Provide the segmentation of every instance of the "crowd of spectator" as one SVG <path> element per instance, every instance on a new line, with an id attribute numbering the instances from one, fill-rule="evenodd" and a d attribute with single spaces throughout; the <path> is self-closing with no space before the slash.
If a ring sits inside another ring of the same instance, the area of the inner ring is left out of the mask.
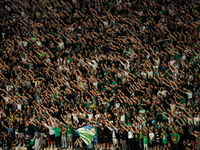
<path id="1" fill-rule="evenodd" d="M 80 138 L 74 130 L 89 124 L 94 127 L 98 136 L 98 144 L 94 146 L 94 150 L 149 150 L 200 150 L 200 57 L 200 4 L 198 0 L 0 0 L 0 26 L 1 32 L 0 41 L 0 146 L 5 150 L 12 150 L 16 147 L 26 147 L 30 150 L 40 150 L 46 148 L 89 149 Z"/>

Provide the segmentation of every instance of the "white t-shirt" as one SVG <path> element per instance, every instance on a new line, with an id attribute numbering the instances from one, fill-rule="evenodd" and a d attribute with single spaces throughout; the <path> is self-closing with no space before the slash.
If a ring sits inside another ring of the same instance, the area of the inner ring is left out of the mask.
<path id="1" fill-rule="evenodd" d="M 13 89 L 14 87 L 11 85 L 6 85 L 6 91 L 9 91 Z"/>
<path id="2" fill-rule="evenodd" d="M 73 118 L 74 121 L 78 121 L 78 117 L 77 119 L 76 114 L 72 113 L 74 114 L 72 114 Z"/>
<path id="3" fill-rule="evenodd" d="M 141 74 L 142 75 L 146 76 L 145 77 L 146 79 L 147 74 L 146 73 L 142 71 Z"/>
<path id="4" fill-rule="evenodd" d="M 18 108 L 21 112 L 22 108 L 22 105 L 21 104 L 17 104 L 17 110 Z"/>
<path id="5" fill-rule="evenodd" d="M 155 134 L 153 133 L 149 133 L 149 138 L 151 141 L 153 137 L 154 139 Z"/>
<path id="6" fill-rule="evenodd" d="M 62 64 L 63 60 L 64 59 L 60 58 L 58 59 L 57 60 L 58 66 L 60 66 Z"/>
<path id="7" fill-rule="evenodd" d="M 28 43 L 27 41 L 24 41 L 22 42 L 24 47 L 27 47 Z"/>
<path id="8" fill-rule="evenodd" d="M 170 108 L 172 112 L 174 112 L 176 108 L 176 105 L 174 104 L 170 104 Z"/>
<path id="9" fill-rule="evenodd" d="M 88 64 L 92 66 L 95 71 L 98 65 L 98 63 L 94 60 L 92 60 L 92 63 L 88 62 Z"/>
<path id="10" fill-rule="evenodd" d="M 108 22 L 103 21 L 104 27 L 104 28 L 108 28 Z"/>
<path id="11" fill-rule="evenodd" d="M 123 114 L 120 118 L 120 121 L 124 122 L 125 120 L 125 116 Z"/>
<path id="12" fill-rule="evenodd" d="M 59 45 L 60 49 L 64 49 L 65 47 L 63 42 L 61 43 L 59 43 Z"/>
<path id="13" fill-rule="evenodd" d="M 175 62 L 175 60 L 170 60 L 170 64 L 173 65 Z"/>
<path id="14" fill-rule="evenodd" d="M 158 91 L 157 93 L 157 97 L 160 93 L 162 96 L 162 91 Z"/>
<path id="15" fill-rule="evenodd" d="M 98 84 L 99 83 L 95 82 L 97 83 L 93 82 L 93 85 L 96 89 Z"/>
<path id="16" fill-rule="evenodd" d="M 119 108 L 120 107 L 120 103 L 115 103 L 115 108 Z"/>
<path id="17" fill-rule="evenodd" d="M 91 120 L 93 116 L 93 114 L 88 114 L 88 117 L 90 121 L 91 121 Z"/>
<path id="18" fill-rule="evenodd" d="M 36 42 L 38 46 L 42 45 L 43 44 L 39 41 L 36 41 Z"/>
<path id="19" fill-rule="evenodd" d="M 155 70 L 155 67 L 158 71 L 158 66 L 153 66 L 153 70 Z"/>
<path id="20" fill-rule="evenodd" d="M 22 46 L 22 41 L 18 41 L 20 42 L 17 42 L 20 47 Z"/>
<path id="21" fill-rule="evenodd" d="M 199 121 L 199 117 L 194 117 L 194 125 L 196 126 Z"/>
<path id="22" fill-rule="evenodd" d="M 9 102 L 8 97 L 4 97 L 4 99 L 8 102 Z"/>
<path id="23" fill-rule="evenodd" d="M 27 56 L 24 58 L 23 56 L 22 60 L 24 63 L 27 62 Z"/>
<path id="24" fill-rule="evenodd" d="M 96 114 L 95 116 L 96 120 L 100 117 L 100 114 Z"/>
<path id="25" fill-rule="evenodd" d="M 117 73 L 118 78 L 122 78 L 122 74 L 121 73 Z"/>
<path id="26" fill-rule="evenodd" d="M 149 79 L 150 76 L 153 77 L 153 71 L 147 71 L 148 77 Z"/>
<path id="27" fill-rule="evenodd" d="M 181 60 L 185 60 L 186 62 L 187 59 L 185 53 L 181 58 Z"/>
<path id="28" fill-rule="evenodd" d="M 192 97 L 192 92 L 187 92 L 188 99 L 191 99 Z"/>
<path id="29" fill-rule="evenodd" d="M 168 91 L 164 90 L 163 89 L 162 94 L 166 95 L 166 92 Z"/>
<path id="30" fill-rule="evenodd" d="M 169 123 L 173 122 L 173 118 L 168 118 L 168 123 L 171 124 Z"/>
<path id="31" fill-rule="evenodd" d="M 134 135 L 132 131 L 128 131 L 128 139 L 130 139 L 134 138 Z"/>

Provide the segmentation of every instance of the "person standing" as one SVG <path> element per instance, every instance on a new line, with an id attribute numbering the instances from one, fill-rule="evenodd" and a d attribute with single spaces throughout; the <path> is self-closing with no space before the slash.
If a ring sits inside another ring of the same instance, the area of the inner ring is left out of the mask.
<path id="1" fill-rule="evenodd" d="M 34 139 L 34 146 L 32 148 L 36 150 L 38 150 L 38 149 L 40 145 L 39 146 L 40 140 L 39 134 L 35 137 L 34 137 L 33 141 Z"/>
<path id="2" fill-rule="evenodd" d="M 153 147 L 155 142 L 155 134 L 151 131 L 153 130 L 149 130 L 149 140 L 150 146 L 148 147 Z"/>
<path id="3" fill-rule="evenodd" d="M 42 135 L 41 138 L 39 142 L 39 149 L 44 148 L 45 148 L 46 144 L 46 141 Z"/>
<path id="4" fill-rule="evenodd" d="M 62 126 L 61 135 L 62 144 L 62 148 L 67 148 L 67 140 L 66 136 L 67 130 L 64 126 Z"/>
<path id="5" fill-rule="evenodd" d="M 56 145 L 59 149 L 60 145 L 60 142 L 61 138 L 60 133 L 60 129 L 58 125 L 59 124 L 57 124 L 55 119 L 51 119 L 50 117 L 53 128 L 52 129 L 54 130 L 55 134 L 55 139 Z"/>
<path id="6" fill-rule="evenodd" d="M 164 129 L 162 134 L 161 132 L 161 135 L 163 147 L 165 147 L 166 144 L 167 146 L 168 142 L 168 135 Z"/>
<path id="7" fill-rule="evenodd" d="M 148 135 L 145 133 L 146 134 L 142 135 L 143 138 L 143 142 L 144 150 L 148 150 Z"/>
<path id="8" fill-rule="evenodd" d="M 25 147 L 25 141 L 23 137 L 24 135 L 24 133 L 25 129 L 24 131 L 25 127 L 24 124 L 22 120 L 20 120 L 20 123 L 18 131 L 19 145 L 18 146 L 20 147 L 23 140 L 23 147 Z"/>
<path id="9" fill-rule="evenodd" d="M 122 128 L 120 132 L 119 131 L 120 137 L 120 142 L 122 146 L 122 150 L 126 150 L 126 143 L 127 135 L 127 131 L 126 131 Z"/>
<path id="10" fill-rule="evenodd" d="M 125 126 L 122 126 L 122 128 L 124 128 L 124 130 L 126 130 L 128 132 L 128 145 L 129 145 L 129 147 L 131 150 L 134 150 L 134 134 L 135 133 L 134 130 L 131 128 L 131 126 L 128 127 L 125 123 Z M 126 126 L 126 127 L 125 126 Z M 127 127 L 127 128 L 126 127 Z"/>
<path id="11" fill-rule="evenodd" d="M 106 127 L 111 131 L 112 135 L 112 141 L 114 148 L 117 143 L 118 135 L 118 129 L 116 127 L 112 126 L 112 128 L 108 126 Z"/>
<path id="12" fill-rule="evenodd" d="M 65 121 L 67 125 L 63 124 L 62 124 L 67 130 L 67 139 L 68 145 L 69 145 L 67 149 L 73 149 L 73 142 L 72 144 L 73 138 L 73 131 L 72 122 L 68 122 L 71 120 L 69 119 L 66 121 Z"/>
<path id="13" fill-rule="evenodd" d="M 30 141 L 29 146 L 27 148 L 28 150 L 32 150 L 32 146 L 33 147 L 35 143 L 34 138 L 32 138 L 31 134 L 29 137 Z"/>
<path id="14" fill-rule="evenodd" d="M 136 150 L 139 149 L 140 145 L 140 141 L 139 143 L 140 139 L 140 134 L 138 130 L 136 128 L 135 131 L 135 148 Z"/>
<path id="15" fill-rule="evenodd" d="M 52 127 L 43 122 L 42 122 L 44 126 L 46 126 L 49 130 L 50 137 L 51 143 L 51 148 L 53 148 L 53 143 L 55 148 L 55 132 L 52 128 Z M 50 124 L 50 123 L 49 122 L 49 124 Z"/>
<path id="16" fill-rule="evenodd" d="M 180 135 L 176 132 L 175 131 L 173 128 L 172 131 L 171 139 L 173 143 L 173 150 L 178 150 L 178 144 L 180 139 Z"/>

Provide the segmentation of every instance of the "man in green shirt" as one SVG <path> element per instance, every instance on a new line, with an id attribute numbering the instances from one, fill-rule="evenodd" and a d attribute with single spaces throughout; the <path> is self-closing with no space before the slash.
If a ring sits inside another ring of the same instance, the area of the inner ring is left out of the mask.
<path id="1" fill-rule="evenodd" d="M 162 134 L 161 132 L 162 142 L 162 144 L 165 145 L 169 144 L 168 143 L 168 135 L 164 129 Z"/>
<path id="2" fill-rule="evenodd" d="M 28 149 L 32 149 L 32 147 L 33 147 L 35 143 L 34 139 L 30 134 L 29 139 L 29 144 Z"/>
<path id="3" fill-rule="evenodd" d="M 171 137 L 173 144 L 173 150 L 178 150 L 178 144 L 180 140 L 180 135 L 177 133 L 176 133 L 174 129 L 172 129 L 172 133 Z"/>
<path id="4" fill-rule="evenodd" d="M 57 123 L 55 122 L 57 121 L 52 119 L 51 121 L 53 128 L 52 129 L 54 130 L 55 134 L 55 139 L 56 145 L 59 149 L 60 145 L 61 137 L 60 133 L 60 129 Z"/>
<path id="5" fill-rule="evenodd" d="M 142 106 L 140 110 L 139 109 L 139 114 L 140 116 L 144 116 L 146 111 Z"/>
<path id="6" fill-rule="evenodd" d="M 145 133 L 146 134 L 142 135 L 144 147 L 144 150 L 148 150 L 148 135 Z"/>
<path id="7" fill-rule="evenodd" d="M 62 124 L 67 130 L 67 141 L 70 148 L 70 144 L 72 149 L 73 145 L 72 141 L 73 137 L 73 128 L 71 124 L 69 123 L 66 124 L 68 125 Z"/>

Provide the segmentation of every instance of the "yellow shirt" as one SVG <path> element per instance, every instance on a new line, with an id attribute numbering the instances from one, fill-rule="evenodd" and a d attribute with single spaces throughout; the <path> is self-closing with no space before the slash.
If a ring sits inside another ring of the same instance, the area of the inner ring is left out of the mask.
<path id="1" fill-rule="evenodd" d="M 40 85 L 41 81 L 33 81 L 34 84 L 35 82 L 35 87 L 38 85 Z"/>

